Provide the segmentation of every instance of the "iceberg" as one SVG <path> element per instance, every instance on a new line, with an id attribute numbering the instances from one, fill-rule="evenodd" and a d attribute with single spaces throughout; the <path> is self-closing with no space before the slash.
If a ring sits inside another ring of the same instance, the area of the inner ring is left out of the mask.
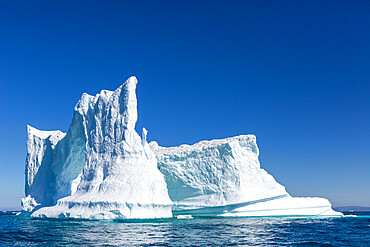
<path id="1" fill-rule="evenodd" d="M 67 134 L 57 131 L 40 131 L 28 125 L 25 193 L 26 197 L 21 201 L 24 213 L 28 212 L 33 217 L 104 219 L 157 218 L 172 217 L 171 207 L 173 203 L 169 197 L 163 174 L 157 169 L 157 161 L 146 140 L 147 131 L 143 129 L 143 139 L 139 136 L 135 129 L 137 119 L 136 78 L 131 76 L 124 84 L 114 91 L 103 90 L 94 97 L 84 93 L 75 107 L 73 119 Z"/>
<path id="2" fill-rule="evenodd" d="M 257 217 L 266 216 L 305 217 L 318 216 L 322 217 L 331 216 L 342 216 L 342 214 L 333 210 L 329 201 L 322 198 L 298 198 L 290 196 L 286 191 L 285 187 L 276 182 L 273 177 L 260 167 L 258 146 L 254 135 L 241 135 L 236 137 L 207 141 L 202 141 L 193 145 L 182 145 L 178 147 L 161 147 L 154 141 L 149 144 L 157 157 L 159 170 L 164 174 L 170 197 L 174 203 L 173 215 L 188 215 L 202 217 Z"/>
<path id="3" fill-rule="evenodd" d="M 103 90 L 94 96 L 84 93 L 74 108 L 72 121 L 67 133 L 59 131 L 42 131 L 27 125 L 27 153 L 25 173 L 25 197 L 21 201 L 23 213 L 35 217 L 101 219 L 140 219 L 177 217 L 179 219 L 189 219 L 195 216 L 218 217 L 289 216 L 341 216 L 342 214 L 332 210 L 330 202 L 322 198 L 296 198 L 289 195 L 283 186 L 276 182 L 274 178 L 261 168 L 258 157 L 259 153 L 255 135 L 244 135 L 218 140 L 202 141 L 193 145 L 182 145 L 178 147 L 161 147 L 155 142 L 147 143 L 147 130 L 143 128 L 141 138 L 134 128 L 138 119 L 136 91 L 137 78 L 131 77 L 114 91 Z"/>

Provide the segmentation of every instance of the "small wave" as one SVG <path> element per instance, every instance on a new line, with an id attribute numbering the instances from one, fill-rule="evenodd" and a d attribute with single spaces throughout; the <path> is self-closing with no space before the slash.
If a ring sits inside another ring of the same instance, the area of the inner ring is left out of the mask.
<path id="1" fill-rule="evenodd" d="M 0 215 L 16 215 L 18 212 L 19 211 L 0 211 Z"/>

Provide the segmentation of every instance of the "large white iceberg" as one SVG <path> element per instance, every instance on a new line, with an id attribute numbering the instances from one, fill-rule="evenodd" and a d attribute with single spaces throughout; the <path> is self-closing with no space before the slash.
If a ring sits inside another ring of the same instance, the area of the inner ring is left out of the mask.
<path id="1" fill-rule="evenodd" d="M 191 146 L 187 145 L 167 148 L 158 146 L 157 142 L 147 143 L 147 131 L 143 129 L 142 139 L 134 129 L 137 120 L 136 77 L 130 77 L 124 84 L 114 91 L 103 90 L 94 97 L 84 93 L 75 107 L 72 122 L 66 134 L 59 131 L 40 131 L 28 125 L 25 192 L 27 196 L 22 199 L 23 213 L 36 217 L 104 219 L 153 218 L 162 218 L 182 215 L 203 216 L 239 217 L 248 216 L 338 216 L 342 214 L 332 210 L 328 200 L 319 198 L 295 198 L 290 196 L 282 185 L 278 184 L 273 177 L 260 167 L 258 158 L 259 152 L 254 135 L 239 136 L 220 140 L 203 141 Z"/>

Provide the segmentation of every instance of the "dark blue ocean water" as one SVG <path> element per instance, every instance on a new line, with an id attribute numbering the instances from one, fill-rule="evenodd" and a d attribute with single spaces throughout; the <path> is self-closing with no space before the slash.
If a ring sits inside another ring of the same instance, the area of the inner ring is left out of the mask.
<path id="1" fill-rule="evenodd" d="M 0 246 L 370 246 L 370 216 L 334 218 L 289 219 L 285 218 L 239 218 L 211 219 L 163 220 L 148 222 L 87 221 L 71 220 L 53 220 L 33 219 L 7 214 L 0 214 Z"/>

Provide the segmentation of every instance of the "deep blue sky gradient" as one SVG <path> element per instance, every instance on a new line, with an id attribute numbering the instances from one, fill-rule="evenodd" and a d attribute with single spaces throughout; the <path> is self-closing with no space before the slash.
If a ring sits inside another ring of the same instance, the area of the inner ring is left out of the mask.
<path id="1" fill-rule="evenodd" d="M 370 102 L 370 46 L 370 1 L 353 1 L 0 1 L 0 8 L 0 205 L 1 209 L 19 208 L 19 202 L 24 192 L 24 165 L 26 154 L 26 123 L 44 130 L 57 129 L 67 131 L 71 120 L 74 106 L 83 92 L 96 95 L 101 89 L 114 90 L 131 75 L 136 75 L 139 81 L 137 92 L 139 116 L 137 127 L 139 134 L 144 125 L 149 131 L 149 140 L 156 140 L 161 145 L 168 146 L 251 133 L 255 134 L 261 151 L 261 165 L 295 196 L 325 196 L 335 205 L 370 205 Z"/>

